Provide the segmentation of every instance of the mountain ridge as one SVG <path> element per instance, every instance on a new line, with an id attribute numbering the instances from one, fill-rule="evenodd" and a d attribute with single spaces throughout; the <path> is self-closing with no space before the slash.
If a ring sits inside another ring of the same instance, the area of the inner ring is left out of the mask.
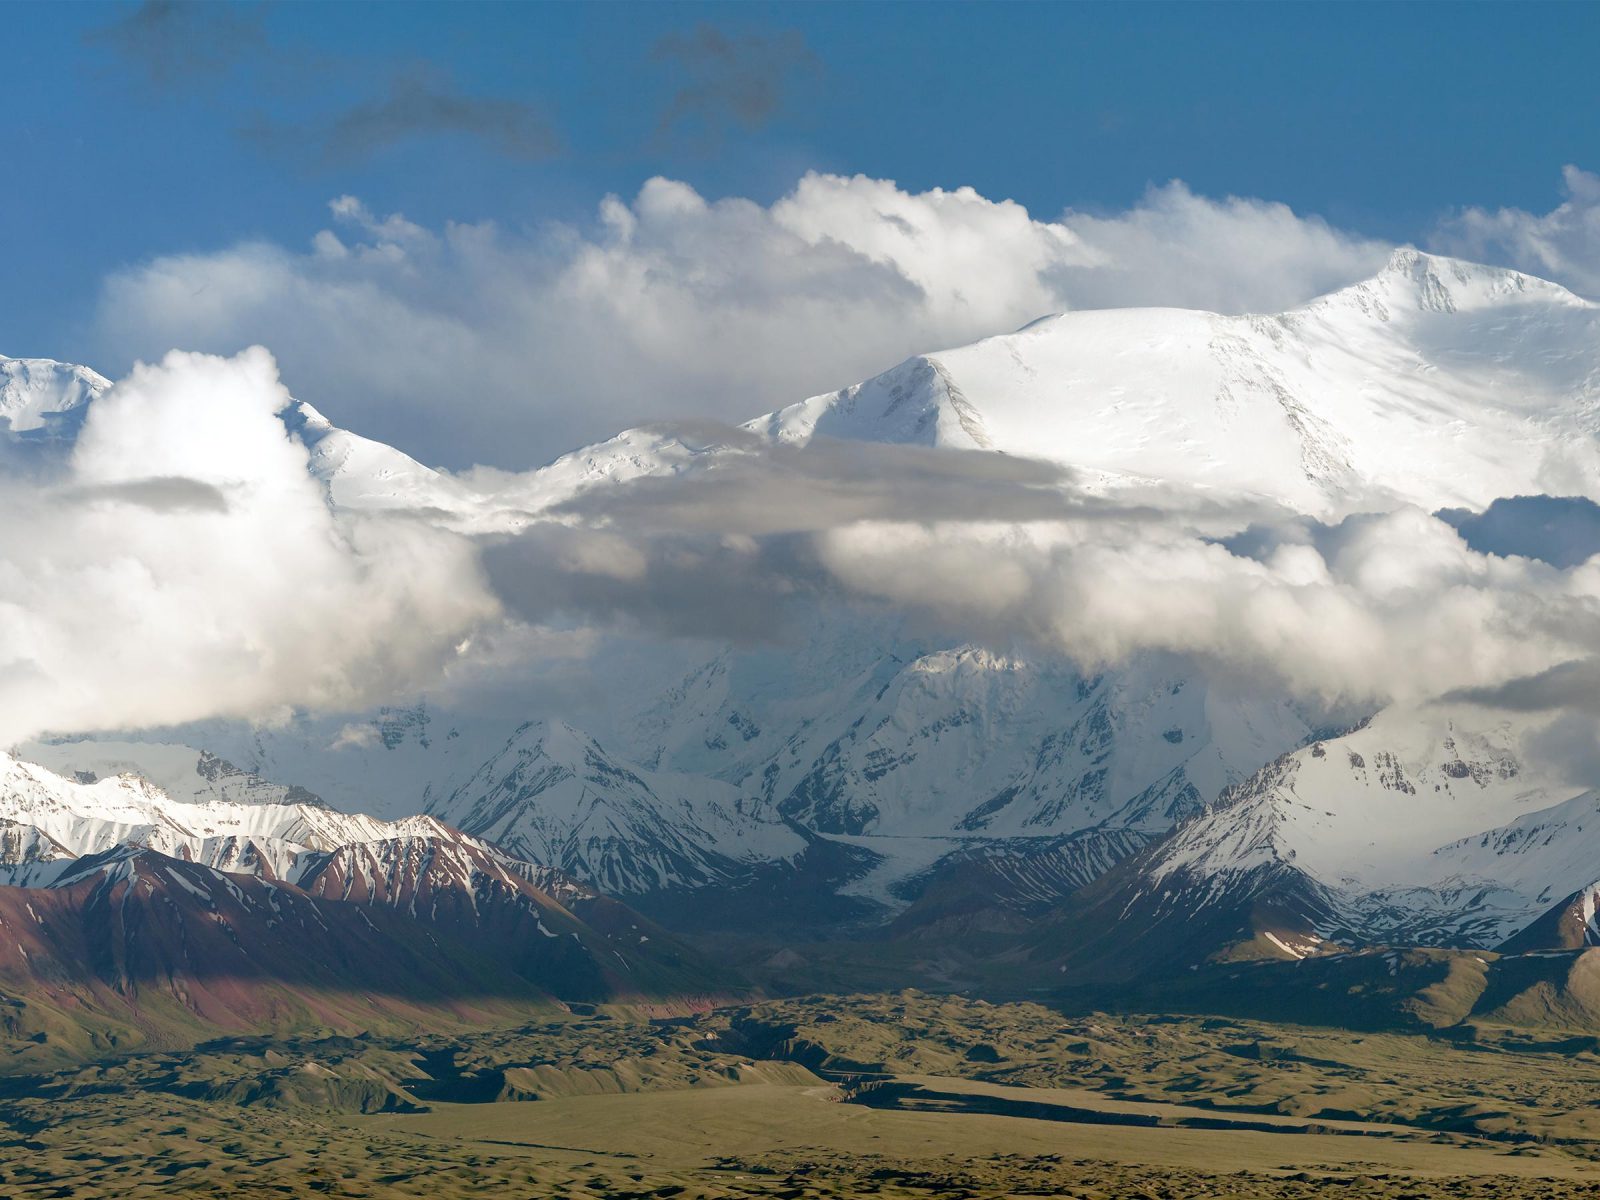
<path id="1" fill-rule="evenodd" d="M 1544 717 L 1482 718 L 1470 704 L 1449 710 L 1466 750 L 1371 739 L 1400 722 L 1431 730 L 1435 716 L 1391 713 L 1365 729 L 1323 737 L 1350 718 L 1164 654 L 1144 653 L 1092 674 L 1036 647 L 964 643 L 895 619 L 819 607 L 804 611 L 782 645 L 690 644 L 594 661 L 622 681 L 596 729 L 583 731 L 550 712 L 545 723 L 419 706 L 255 729 L 212 723 L 176 733 L 264 778 L 293 778 L 339 805 L 433 814 L 625 897 L 748 887 L 753 873 L 792 878 L 808 859 L 829 860 L 828 888 L 889 918 L 929 894 L 934 910 L 995 910 L 1038 911 L 1134 857 L 1235 904 L 1284 891 L 1279 939 L 1398 936 L 1493 945 L 1588 881 L 1566 858 L 1528 849 L 1554 821 L 1579 826 L 1584 791 L 1526 767 L 1519 746 Z M 640 427 L 526 473 L 432 471 L 400 451 L 340 429 L 304 402 L 281 414 L 336 508 L 403 510 L 475 537 L 512 537 L 536 523 L 573 521 L 574 499 L 661 477 L 710 474 L 778 447 L 802 451 L 830 440 L 1051 460 L 1083 494 L 1116 498 L 1158 485 L 1325 522 L 1370 508 L 1479 509 L 1504 496 L 1550 494 L 1600 497 L 1600 306 L 1530 276 L 1401 249 L 1376 276 L 1280 314 L 1229 316 L 1178 309 L 1092 310 L 1060 314 L 967 346 L 916 356 L 866 381 L 756 417 L 737 429 Z M 1420 827 L 1387 874 L 1362 859 L 1315 861 L 1376 798 L 1418 797 L 1416 780 L 1475 806 L 1455 811 L 1424 794 L 1408 804 Z M 89 769 L 108 754 L 85 742 L 49 750 L 60 769 Z M 188 779 L 133 739 L 117 750 L 137 769 Z M 35 878 L 48 844 L 17 834 L 15 855 Z M 1295 779 L 1260 774 L 1289 754 Z M 1328 774 L 1313 802 L 1295 791 Z M 1474 837 L 1522 849 L 1493 854 Z"/>

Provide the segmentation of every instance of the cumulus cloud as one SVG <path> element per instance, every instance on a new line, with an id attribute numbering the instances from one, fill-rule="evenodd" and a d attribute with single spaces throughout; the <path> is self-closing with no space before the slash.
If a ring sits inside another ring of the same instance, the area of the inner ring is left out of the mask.
<path id="1" fill-rule="evenodd" d="M 819 558 L 847 586 L 898 605 L 922 606 L 989 637 L 1024 633 L 1092 668 L 1113 665 L 1141 652 L 1160 651 L 1185 655 L 1262 685 L 1328 701 L 1382 703 L 1431 699 L 1452 689 L 1502 679 L 1558 662 L 1600 635 L 1600 567 L 1561 572 L 1542 563 L 1477 554 L 1446 524 L 1419 510 L 1403 509 L 1389 514 L 1348 518 L 1317 543 L 1285 543 L 1261 558 L 1243 555 L 1174 521 L 969 530 L 871 523 L 838 529 L 820 539 Z"/>
<path id="2" fill-rule="evenodd" d="M 308 450 L 288 434 L 277 414 L 290 402 L 270 354 L 256 347 L 230 359 L 174 352 L 155 365 L 140 365 L 90 408 L 68 458 L 44 484 L 11 478 L 0 484 L 9 513 L 0 547 L 0 745 L 48 731 L 141 727 L 220 716 L 268 719 L 289 706 L 347 709 L 403 692 L 435 677 L 463 635 L 498 612 L 469 544 L 414 521 L 334 514 L 308 466 Z"/>
<path id="3" fill-rule="evenodd" d="M 705 447 L 667 474 L 607 483 L 530 510 L 539 480 L 486 470 L 455 480 L 488 523 L 427 507 L 366 513 L 335 509 L 279 414 L 290 401 L 266 352 L 255 348 L 232 359 L 177 353 L 137 370 L 91 407 L 70 456 L 52 479 L 5 485 L 15 515 L 0 543 L 0 737 L 13 741 L 42 732 L 179 723 L 217 715 L 265 719 L 290 706 L 346 712 L 420 688 L 470 707 L 492 695 L 502 712 L 540 693 L 580 701 L 594 682 L 583 661 L 621 640 L 781 641 L 824 611 L 907 621 L 931 637 L 1037 649 L 1095 671 L 1150 652 L 1189 657 L 1217 678 L 1339 706 L 1429 700 L 1593 712 L 1596 649 L 1600 649 L 1600 561 L 1571 551 L 1589 532 L 1587 507 L 1536 496 L 1483 514 L 1431 514 L 1410 507 L 1323 524 L 1255 498 L 1233 499 L 1157 481 L 1087 487 L 1067 468 L 996 453 L 813 439 L 803 446 L 703 423 L 677 432 L 684 444 Z M 361 746 L 370 726 L 355 721 L 337 733 L 334 746 Z M 440 527 L 483 528 L 472 540 Z M 1555 528 L 1577 513 L 1576 533 Z"/>
<path id="4" fill-rule="evenodd" d="M 1368 276 L 1381 267 L 1391 247 L 1337 229 L 1318 217 L 1298 214 L 1282 203 L 1235 197 L 1216 200 L 1196 195 L 1176 180 L 1163 187 L 1151 189 L 1134 209 L 1106 216 L 1070 211 L 1062 220 L 1090 252 L 1085 264 L 1059 283 L 1068 307 L 1171 306 L 1231 312 L 1276 312 Z"/>
<path id="5" fill-rule="evenodd" d="M 1247 685 L 1335 705 L 1425 701 L 1448 695 L 1470 699 L 1600 647 L 1600 562 L 1562 562 L 1472 546 L 1447 520 L 1411 507 L 1324 524 L 1254 500 L 1232 502 L 1157 483 L 1088 494 L 1060 468 L 984 453 L 815 441 L 806 447 L 745 445 L 729 430 L 722 454 L 667 478 L 646 478 L 584 493 L 486 550 L 489 574 L 510 609 L 532 623 L 571 619 L 664 635 L 780 641 L 796 621 L 796 605 L 852 605 L 909 618 L 931 636 L 1008 647 L 1024 643 L 1096 671 L 1151 652 L 1184 656 Z"/>
<path id="6" fill-rule="evenodd" d="M 376 217 L 348 198 L 335 202 L 332 223 L 303 251 L 258 241 L 203 253 L 165 256 L 114 274 L 103 287 L 93 343 L 105 362 L 157 355 L 176 343 L 223 354 L 260 341 L 273 347 L 295 392 L 342 423 L 453 467 L 478 462 L 517 469 L 647 420 L 698 416 L 733 422 L 865 378 L 913 354 L 962 344 L 1063 309 L 1135 303 L 1191 305 L 1226 311 L 1278 310 L 1377 271 L 1389 249 L 1273 204 L 1196 196 L 1178 183 L 1154 190 L 1128 213 L 1037 219 L 1015 202 L 990 200 L 969 188 L 911 193 L 886 180 L 812 173 L 770 206 L 734 197 L 710 202 L 684 183 L 652 178 L 631 201 L 608 196 L 589 226 L 548 225 L 521 232 L 479 223 L 425 229 L 399 216 Z"/>
<path id="7" fill-rule="evenodd" d="M 510 693 L 523 684 L 502 660 L 595 642 L 597 632 L 746 641 L 782 638 L 797 605 L 846 604 L 907 616 L 943 636 L 1046 648 L 1094 669 L 1149 652 L 1185 655 L 1236 679 L 1333 703 L 1466 702 L 1577 710 L 1600 646 L 1600 518 L 1590 500 L 1541 496 L 1501 500 L 1482 513 L 1400 510 L 1325 524 L 1265 505 L 1154 484 L 1089 494 L 1068 470 L 1011 456 L 829 441 L 787 446 L 723 424 L 865 377 L 912 353 L 971 340 L 1062 308 L 1167 303 L 1231 311 L 1282 309 L 1377 270 L 1389 249 L 1259 200 L 1203 198 L 1174 182 L 1122 214 L 1067 213 L 1050 222 L 967 189 L 912 194 L 887 181 L 811 174 L 773 204 L 706 199 L 681 182 L 653 179 L 630 202 L 608 197 L 592 225 L 514 232 L 486 224 L 429 228 L 343 195 L 305 252 L 263 242 L 153 261 L 108 280 L 98 319 L 104 343 L 132 354 L 177 339 L 224 351 L 263 337 L 278 346 L 295 389 L 349 428 L 422 451 L 431 461 L 521 466 L 670 413 L 687 444 L 718 447 L 675 475 L 598 488 L 539 512 L 540 486 L 488 469 L 455 480 L 490 510 L 517 514 L 518 533 L 434 542 L 436 514 L 417 511 L 373 528 L 416 544 L 373 552 L 382 562 L 426 559 L 417 578 L 486 580 L 464 606 L 478 614 L 501 602 L 514 620 L 480 632 L 464 659 Z M 61 494 L 75 515 L 129 511 L 144 520 L 237 522 L 253 511 L 234 482 L 163 459 L 165 445 L 130 443 L 140 471 L 124 478 L 77 460 Z M 299 676 L 281 695 L 370 694 L 358 638 L 332 679 Z M 420 666 L 470 620 L 438 621 L 452 636 L 413 649 Z M 332 527 L 344 550 L 367 553 L 344 515 Z"/>
<path id="8" fill-rule="evenodd" d="M 1581 295 L 1600 298 L 1600 176 L 1570 164 L 1563 171 L 1565 199 L 1549 213 L 1537 214 L 1512 207 L 1492 211 L 1472 206 L 1440 222 L 1429 244 L 1443 252 L 1512 267 L 1561 283 Z"/>

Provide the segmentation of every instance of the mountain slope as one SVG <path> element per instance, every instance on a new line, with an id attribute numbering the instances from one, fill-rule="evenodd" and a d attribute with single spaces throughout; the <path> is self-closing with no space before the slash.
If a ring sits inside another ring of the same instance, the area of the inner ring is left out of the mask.
<path id="1" fill-rule="evenodd" d="M 110 387 L 110 382 L 89 368 L 43 359 L 16 359 L 0 355 L 0 415 L 11 435 L 27 435 L 32 438 L 75 433 L 77 420 L 86 404 Z"/>
<path id="2" fill-rule="evenodd" d="M 98 855 L 124 847 L 141 847 L 220 868 L 287 880 L 299 875 L 307 855 L 353 843 L 379 841 L 405 834 L 439 835 L 444 827 L 424 816 L 391 823 L 360 814 L 339 813 L 300 792 L 259 781 L 241 782 L 238 770 L 213 757 L 190 752 L 205 784 L 219 781 L 251 796 L 250 800 L 177 801 L 138 775 L 121 774 L 100 780 L 87 773 L 73 780 L 7 755 L 0 755 L 0 820 L 26 834 L 0 858 L 0 882 L 44 882 L 44 862 L 56 862 L 63 870 L 79 857 Z M 170 760 L 172 747 L 157 747 L 157 762 Z M 23 869 L 15 879 L 7 877 L 14 867 Z"/>
<path id="3" fill-rule="evenodd" d="M 566 1001 L 621 1001 L 682 1005 L 718 986 L 721 974 L 639 916 L 568 882 L 479 846 L 412 837 L 383 846 L 340 850 L 323 859 L 302 888 L 253 876 L 229 874 L 139 848 L 122 848 L 82 860 L 49 888 L 0 888 L 0 989 L 8 999 L 7 1032 L 15 1037 L 34 1031 L 70 1044 L 86 1036 L 182 1043 L 210 1031 L 361 1030 L 511 1020 L 532 1007 Z"/>
<path id="4" fill-rule="evenodd" d="M 799 854 L 807 843 L 749 796 L 726 784 L 647 771 L 612 760 L 593 739 L 560 722 L 527 724 L 450 797 L 430 807 L 431 814 L 520 855 L 558 867 L 612 893 L 622 895 L 698 886 L 742 877 L 753 863 L 785 861 Z"/>
<path id="5" fill-rule="evenodd" d="M 424 811 L 624 893 L 729 889 L 762 865 L 788 872 L 808 854 L 851 858 L 828 882 L 849 899 L 899 908 L 926 889 L 937 912 L 1044 908 L 1182 822 L 1180 832 L 1107 880 L 1153 922 L 1185 910 L 1267 948 L 1252 912 L 1302 953 L 1313 935 L 1492 945 L 1592 880 L 1584 792 L 1524 753 L 1530 725 L 1467 711 L 1392 712 L 1341 738 L 1326 733 L 1337 717 L 1182 659 L 1144 656 L 1089 674 L 1036 647 L 976 646 L 876 613 L 801 604 L 785 642 L 584 649 L 599 703 L 574 723 L 522 721 L 562 706 L 547 696 L 499 704 L 492 715 L 431 704 L 257 729 L 219 723 L 156 737 L 198 745 L 268 779 L 292 780 L 340 808 L 397 816 Z M 336 508 L 399 509 L 475 534 L 512 534 L 585 494 L 606 497 L 645 477 L 713 473 L 772 444 L 848 438 L 863 448 L 912 445 L 1053 459 L 1100 493 L 1152 481 L 1210 499 L 1264 501 L 1319 519 L 1405 505 L 1481 508 L 1496 497 L 1549 493 L 1600 498 L 1600 307 L 1529 276 L 1403 250 L 1374 278 L 1283 314 L 1234 317 L 1173 309 L 1067 313 L 970 346 L 916 357 L 872 379 L 727 429 L 635 429 L 526 473 L 442 473 L 336 426 L 303 404 L 284 413 Z M 246 799 L 241 782 L 194 785 L 191 769 L 131 746 L 112 751 L 52 750 L 54 764 L 104 775 L 119 760 L 194 801 Z M 50 845 L 18 839 L 15 855 L 35 879 Z M 19 407 L 46 422 L 47 400 Z M 62 413 L 82 411 L 66 389 Z"/>
<path id="6" fill-rule="evenodd" d="M 964 348 L 921 357 L 867 383 L 793 406 L 752 424 L 776 440 L 803 442 L 816 435 L 985 449 L 1050 458 L 1082 469 L 1274 498 L 1320 518 L 1380 502 L 1482 506 L 1497 497 L 1544 491 L 1600 493 L 1600 452 L 1593 443 L 1600 308 L 1555 285 L 1510 271 L 1400 250 L 1377 277 L 1280 315 L 1231 317 L 1188 310 L 1110 310 L 1067 313 Z"/>
<path id="7" fill-rule="evenodd" d="M 1121 865 L 1070 904 L 1040 937 L 1041 952 L 1059 954 L 1064 963 L 1101 969 L 1120 957 L 1130 969 L 1157 970 L 1244 952 L 1295 958 L 1322 953 L 1336 944 L 1415 944 L 1482 948 L 1584 945 L 1587 919 L 1580 911 L 1600 853 L 1600 797 L 1565 780 L 1556 765 L 1529 758 L 1523 748 L 1532 724 L 1474 710 L 1448 711 L 1388 710 L 1351 733 L 1312 744 L 1272 762 L 1158 843 Z M 1165 930 L 1161 950 L 1139 959 L 1137 941 L 1152 929 Z"/>

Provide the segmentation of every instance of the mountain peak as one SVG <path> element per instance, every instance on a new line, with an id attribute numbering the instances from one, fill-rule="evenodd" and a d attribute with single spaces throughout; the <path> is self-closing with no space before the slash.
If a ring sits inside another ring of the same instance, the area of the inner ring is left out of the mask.
<path id="1" fill-rule="evenodd" d="M 111 386 L 110 381 L 87 367 L 36 358 L 10 358 L 0 354 L 0 417 L 7 421 L 11 432 L 20 433 L 43 429 L 68 419 L 68 415 L 79 409 Z"/>
<path id="2" fill-rule="evenodd" d="M 1352 303 L 1363 312 L 1386 320 L 1399 313 L 1414 311 L 1447 314 L 1533 303 L 1572 307 L 1594 307 L 1590 303 L 1558 284 L 1508 268 L 1489 265 L 1433 254 L 1408 246 L 1397 248 L 1376 276 L 1311 302 L 1308 310 Z"/>
<path id="3" fill-rule="evenodd" d="M 851 440 L 968 449 L 994 448 L 981 411 L 971 403 L 938 357 L 923 355 L 912 358 L 871 379 L 833 393 L 813 397 L 746 424 L 745 428 L 782 442 L 806 443 L 815 435 Z"/>
<path id="4" fill-rule="evenodd" d="M 541 752 L 552 760 L 566 764 L 582 764 L 590 755 L 604 757 L 604 751 L 594 739 L 582 731 L 557 718 L 542 718 L 526 722 L 515 731 L 514 742 L 537 753 Z"/>

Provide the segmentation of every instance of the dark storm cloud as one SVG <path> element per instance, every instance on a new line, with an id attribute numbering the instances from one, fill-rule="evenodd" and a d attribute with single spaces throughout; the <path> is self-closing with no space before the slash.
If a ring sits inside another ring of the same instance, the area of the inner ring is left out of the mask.
<path id="1" fill-rule="evenodd" d="M 668 33 L 658 40 L 650 53 L 654 61 L 666 65 L 678 83 L 658 122 L 658 134 L 665 134 L 681 126 L 695 126 L 701 133 L 714 134 L 733 124 L 753 131 L 766 125 L 788 105 L 800 78 L 820 74 L 821 64 L 797 31 L 781 31 L 768 35 L 754 34 L 732 35 L 705 23 L 687 33 Z"/>
<path id="2" fill-rule="evenodd" d="M 542 521 L 515 537 L 485 546 L 482 561 L 492 589 L 509 611 L 534 624 L 566 616 L 668 636 L 720 638 L 743 644 L 776 640 L 783 634 L 785 604 L 794 597 L 822 594 L 827 582 L 804 537 L 785 535 L 739 545 L 708 535 L 622 535 Z"/>
<path id="3" fill-rule="evenodd" d="M 1135 523 L 1169 518 L 1160 508 L 1101 501 L 1075 490 L 1071 471 L 1055 464 L 1005 455 L 816 438 L 803 446 L 773 444 L 747 431 L 707 421 L 661 429 L 685 445 L 710 451 L 675 475 L 639 478 L 592 490 L 557 506 L 516 536 L 488 540 L 483 559 L 493 589 L 508 608 L 530 623 L 574 616 L 669 636 L 722 637 L 745 643 L 780 639 L 791 600 L 827 596 L 874 604 L 875 600 L 852 592 L 818 556 L 818 537 L 863 523 L 984 525 L 1075 520 Z"/>

